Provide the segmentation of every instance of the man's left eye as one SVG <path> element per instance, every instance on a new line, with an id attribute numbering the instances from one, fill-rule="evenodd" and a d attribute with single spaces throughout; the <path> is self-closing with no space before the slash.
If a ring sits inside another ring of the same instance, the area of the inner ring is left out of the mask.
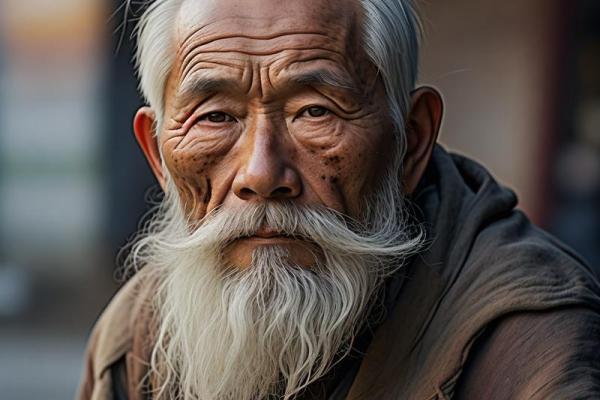
<path id="1" fill-rule="evenodd" d="M 200 116 L 199 121 L 206 120 L 213 123 L 217 123 L 234 122 L 235 120 L 233 117 L 226 113 L 222 112 L 211 112 Z"/>
<path id="2" fill-rule="evenodd" d="M 301 114 L 306 115 L 313 118 L 318 118 L 326 115 L 330 113 L 330 112 L 327 108 L 319 106 L 313 106 L 306 108 Z"/>

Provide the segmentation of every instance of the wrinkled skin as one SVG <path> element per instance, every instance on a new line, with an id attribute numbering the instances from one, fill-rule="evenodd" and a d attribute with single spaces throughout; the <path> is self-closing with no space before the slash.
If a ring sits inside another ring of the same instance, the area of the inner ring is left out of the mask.
<path id="1" fill-rule="evenodd" d="M 303 204 L 320 204 L 355 218 L 361 215 L 361 204 L 381 175 L 395 145 L 383 84 L 362 49 L 361 10 L 356 4 L 345 1 L 288 1 L 260 0 L 251 2 L 230 0 L 186 0 L 181 9 L 175 30 L 177 47 L 176 60 L 166 85 L 164 123 L 157 144 L 151 139 L 153 114 L 149 108 L 141 109 L 135 120 L 136 135 L 159 180 L 164 185 L 157 146 L 162 150 L 164 162 L 178 189 L 184 208 L 193 220 L 199 220 L 217 206 L 234 209 L 242 203 L 287 200 Z M 409 145 L 405 168 L 409 175 L 403 183 L 408 193 L 414 189 L 429 157 L 441 116 L 441 101 L 433 90 L 425 90 L 414 99 L 413 137 L 408 139 Z M 297 265 L 313 264 L 309 242 L 280 236 L 266 228 L 256 236 L 237 240 L 225 255 L 232 264 L 243 268 L 250 263 L 252 251 L 258 246 L 277 245 L 286 247 Z"/>

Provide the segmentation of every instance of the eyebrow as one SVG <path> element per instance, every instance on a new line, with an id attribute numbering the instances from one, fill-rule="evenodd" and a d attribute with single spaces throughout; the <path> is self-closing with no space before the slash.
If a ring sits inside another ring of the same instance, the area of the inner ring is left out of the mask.
<path id="1" fill-rule="evenodd" d="M 239 80 L 227 77 L 216 77 L 207 75 L 192 78 L 183 83 L 177 95 L 177 102 L 180 104 L 186 104 L 195 98 L 204 97 L 208 94 L 227 90 L 240 91 L 244 91 Z M 359 95 L 361 92 L 356 86 L 353 80 L 343 74 L 337 72 L 324 69 L 320 69 L 294 74 L 290 74 L 286 79 L 286 84 L 297 85 L 297 86 L 330 87 L 348 92 L 354 95 Z"/>
<path id="2" fill-rule="evenodd" d="M 287 79 L 294 84 L 302 86 L 322 86 L 335 88 L 350 92 L 353 94 L 360 94 L 360 90 L 356 86 L 353 80 L 343 74 L 338 73 L 330 70 L 322 69 L 301 73 L 296 75 L 292 75 Z"/>
<path id="3" fill-rule="evenodd" d="M 199 76 L 201 77 L 196 77 L 183 84 L 177 94 L 177 99 L 178 103 L 185 104 L 195 98 L 201 97 L 211 93 L 228 90 L 240 89 L 240 82 L 237 80 L 229 78 L 223 78 L 207 76 Z"/>

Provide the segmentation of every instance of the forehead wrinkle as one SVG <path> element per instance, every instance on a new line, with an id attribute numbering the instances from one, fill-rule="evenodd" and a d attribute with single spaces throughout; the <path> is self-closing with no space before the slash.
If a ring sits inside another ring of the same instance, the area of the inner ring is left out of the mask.
<path id="1" fill-rule="evenodd" d="M 178 47 L 177 54 L 182 60 L 193 58 L 197 52 L 202 52 L 204 47 L 205 48 L 220 41 L 226 41 L 233 39 L 241 39 L 245 41 L 269 41 L 280 40 L 299 35 L 307 35 L 319 37 L 326 42 L 331 42 L 333 37 L 319 32 L 303 31 L 299 31 L 297 32 L 291 32 L 275 33 L 268 35 L 252 35 L 237 33 L 239 34 L 220 34 L 197 41 L 193 41 L 196 35 L 191 36 Z"/>
<path id="2" fill-rule="evenodd" d="M 206 45 L 201 45 L 190 48 L 180 59 L 182 60 L 181 67 L 183 74 L 187 73 L 197 56 L 211 54 L 224 54 L 228 53 L 235 54 L 241 54 L 247 56 L 270 56 L 287 51 L 308 51 L 312 50 L 326 52 L 334 54 L 342 58 L 346 57 L 343 51 L 337 49 L 332 45 L 327 47 L 327 44 L 336 42 L 325 35 L 320 35 L 320 43 L 307 44 L 307 38 L 294 42 L 277 43 L 282 39 L 281 35 L 271 39 L 266 39 L 267 43 L 253 47 L 262 47 L 262 49 L 251 49 L 254 40 L 262 40 L 260 39 L 249 39 L 250 43 L 239 43 L 229 44 L 225 41 L 225 46 L 221 47 Z M 245 42 L 247 38 L 239 36 L 231 36 L 223 40 L 242 38 Z"/>
<path id="3" fill-rule="evenodd" d="M 299 51 L 319 51 L 335 53 L 341 58 L 345 56 L 340 52 L 334 52 L 328 49 L 319 47 L 305 47 L 303 48 L 285 49 L 278 51 L 274 51 L 254 52 L 239 50 L 231 51 L 233 50 L 214 50 L 201 53 L 204 54 L 229 54 L 227 53 L 241 54 L 250 57 L 260 57 L 273 56 L 284 53 L 288 52 Z M 183 75 L 189 74 L 189 70 L 193 69 L 192 59 L 188 61 L 188 65 L 183 72 Z M 268 63 L 271 64 L 276 60 L 272 60 Z"/>
<path id="4" fill-rule="evenodd" d="M 245 60 L 221 58 L 210 58 L 206 57 L 206 58 L 199 60 L 195 63 L 190 65 L 187 69 L 182 72 L 179 79 L 179 85 L 181 86 L 191 76 L 198 74 L 204 74 L 212 76 L 220 75 L 224 75 L 238 77 L 243 77 L 245 69 L 248 63 Z M 221 72 L 224 68 L 229 71 L 225 73 Z"/>
<path id="5" fill-rule="evenodd" d="M 322 4 L 301 5 L 292 0 L 288 6 L 284 0 L 277 0 L 264 12 L 257 12 L 251 8 L 240 7 L 241 2 L 233 6 L 226 0 L 219 0 L 224 2 L 221 6 L 218 0 L 200 7 L 196 2 L 184 1 L 176 19 L 177 35 L 176 57 L 183 69 L 188 70 L 187 64 L 195 57 L 189 55 L 197 49 L 204 47 L 219 40 L 238 37 L 247 40 L 269 40 L 297 35 L 311 35 L 321 41 L 322 47 L 330 47 L 331 42 L 337 44 L 336 50 L 341 50 L 343 56 L 347 56 L 346 45 L 352 40 L 353 32 L 359 14 L 356 10 L 357 2 L 353 1 L 340 9 L 339 5 L 335 5 L 324 0 Z M 291 14 L 285 10 L 297 10 Z"/>
<path id="6" fill-rule="evenodd" d="M 204 60 L 198 63 L 193 65 L 190 69 L 180 76 L 178 84 L 181 88 L 189 80 L 193 79 L 196 77 L 213 77 L 218 78 L 231 76 L 238 78 L 244 74 L 245 64 L 239 63 L 240 64 L 226 62 L 222 60 L 214 60 L 208 61 Z"/>
<path id="7" fill-rule="evenodd" d="M 183 39 L 178 49 L 178 54 L 183 54 L 189 52 L 188 46 L 204 46 L 220 40 L 239 38 L 248 39 L 265 40 L 269 40 L 281 37 L 290 36 L 299 34 L 304 35 L 324 36 L 330 39 L 330 36 L 318 31 L 301 30 L 291 31 L 283 31 L 260 35 L 254 35 L 241 33 L 233 34 L 217 34 L 207 35 L 204 39 L 195 43 L 193 39 L 208 25 L 204 25 L 194 30 Z"/>
<path id="8" fill-rule="evenodd" d="M 181 8 L 177 19 L 178 35 L 180 39 L 177 52 L 188 52 L 187 47 L 195 44 L 193 39 L 200 36 L 205 37 L 196 44 L 202 46 L 218 40 L 236 37 L 267 40 L 282 36 L 301 34 L 326 36 L 328 39 L 339 35 L 339 33 L 347 31 L 349 25 L 347 20 L 336 15 L 333 21 L 329 20 L 319 25 L 320 29 L 307 29 L 304 24 L 298 22 L 296 18 L 266 17 L 262 18 L 254 16 L 232 15 L 225 17 L 213 17 L 211 21 L 199 24 L 186 21 L 187 14 Z M 233 27 L 239 31 L 235 33 L 230 33 Z M 186 30 L 190 30 L 186 35 L 182 32 Z M 279 23 L 280 27 L 272 26 Z"/>

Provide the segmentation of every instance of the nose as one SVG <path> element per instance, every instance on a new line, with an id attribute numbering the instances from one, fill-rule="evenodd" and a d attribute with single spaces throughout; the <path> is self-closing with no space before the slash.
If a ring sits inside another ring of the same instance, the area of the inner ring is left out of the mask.
<path id="1" fill-rule="evenodd" d="M 249 139 L 242 151 L 244 160 L 233 182 L 233 190 L 236 196 L 244 200 L 267 199 L 291 199 L 299 196 L 302 189 L 301 179 L 296 169 L 292 166 L 288 151 L 284 147 L 280 140 L 277 140 L 277 134 L 269 121 L 262 121 L 248 137 Z"/>

